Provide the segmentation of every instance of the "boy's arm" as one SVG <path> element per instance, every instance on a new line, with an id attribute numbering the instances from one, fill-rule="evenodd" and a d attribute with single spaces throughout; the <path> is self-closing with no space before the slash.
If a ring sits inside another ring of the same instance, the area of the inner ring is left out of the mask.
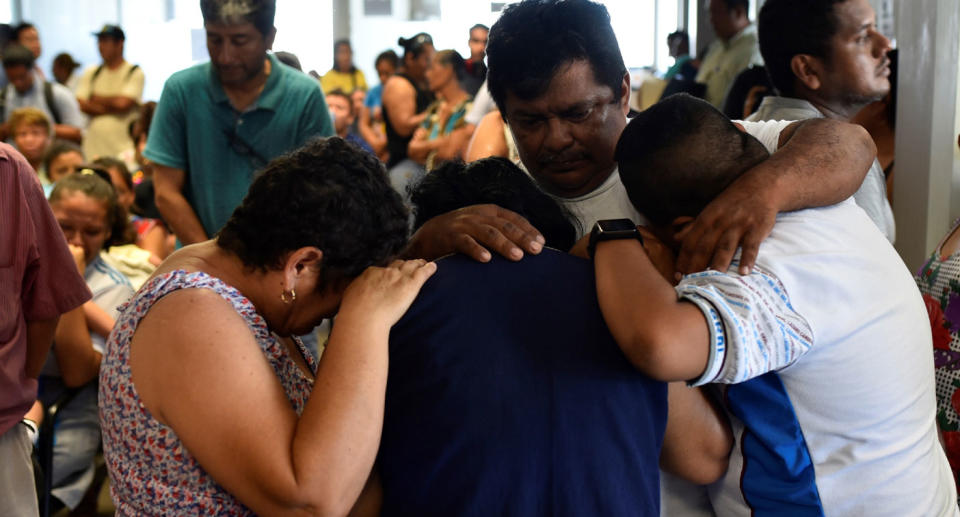
<path id="1" fill-rule="evenodd" d="M 812 327 L 796 310 L 784 285 L 773 275 L 759 270 L 745 276 L 710 270 L 686 276 L 675 289 L 658 274 L 638 241 L 628 239 L 598 242 L 595 255 L 596 283 L 600 307 L 612 334 L 627 357 L 639 370 L 656 379 L 667 381 L 685 380 L 697 385 L 713 382 L 736 383 L 789 366 L 811 349 L 814 337 Z"/>
<path id="2" fill-rule="evenodd" d="M 710 335 L 705 318 L 697 306 L 691 303 L 679 300 L 676 291 L 659 273 L 648 257 L 640 242 L 632 239 L 599 241 L 594 254 L 596 284 L 599 304 L 608 327 L 625 355 L 638 370 L 653 378 L 663 381 L 684 381 L 700 377 L 706 368 L 709 354 Z"/>

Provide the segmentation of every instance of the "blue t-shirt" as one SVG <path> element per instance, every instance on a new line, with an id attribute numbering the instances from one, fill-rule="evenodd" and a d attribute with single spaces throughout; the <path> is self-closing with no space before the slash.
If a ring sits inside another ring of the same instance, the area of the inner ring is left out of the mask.
<path id="1" fill-rule="evenodd" d="M 458 255 L 445 258 L 404 317 L 393 328 L 390 339 L 390 364 L 379 466 L 384 492 L 383 515 L 534 516 L 659 516 L 659 457 L 667 416 L 666 386 L 637 372 L 626 360 L 606 328 L 598 306 L 590 262 L 548 249 L 515 263 L 496 257 L 486 265 Z"/>
<path id="2" fill-rule="evenodd" d="M 370 88 L 366 95 L 364 102 L 365 106 L 372 109 L 378 107 L 382 106 L 382 93 L 383 85 L 379 84 L 371 88 Z"/>
<path id="3" fill-rule="evenodd" d="M 166 82 L 153 119 L 144 156 L 162 165 L 184 170 L 187 174 L 183 193 L 199 218 L 208 236 L 213 236 L 225 223 L 246 194 L 256 171 L 264 167 L 269 160 L 300 147 L 312 137 L 334 135 L 334 130 L 323 94 L 318 83 L 308 76 L 290 67 L 282 66 L 273 54 L 267 54 L 272 68 L 263 91 L 253 107 L 241 113 L 232 107 L 210 62 L 200 64 L 173 74 Z"/>

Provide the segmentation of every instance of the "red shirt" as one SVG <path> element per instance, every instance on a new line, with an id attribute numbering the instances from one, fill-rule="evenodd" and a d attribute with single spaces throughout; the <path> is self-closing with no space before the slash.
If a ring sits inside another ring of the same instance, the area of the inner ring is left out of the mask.
<path id="1" fill-rule="evenodd" d="M 38 178 L 24 158 L 9 145 L 0 142 L 0 436 L 17 424 L 33 403 L 37 394 L 37 380 L 26 377 L 27 339 L 27 321 L 50 319 L 75 308 L 91 298 L 91 294 L 77 268 L 61 231 L 45 198 Z"/>

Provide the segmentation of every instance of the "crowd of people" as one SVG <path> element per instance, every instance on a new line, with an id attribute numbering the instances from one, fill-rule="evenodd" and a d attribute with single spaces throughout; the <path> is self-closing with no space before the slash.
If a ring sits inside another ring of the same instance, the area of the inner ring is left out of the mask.
<path id="1" fill-rule="evenodd" d="M 477 24 L 466 30 L 471 56 L 436 47 L 427 32 L 401 38 L 374 61 L 380 82 L 372 88 L 355 64 L 350 40 L 336 40 L 331 71 L 303 73 L 295 55 L 273 51 L 275 1 L 200 0 L 210 60 L 170 75 L 157 102 L 142 99 L 144 69 L 123 59 L 123 28 L 109 24 L 94 33 L 103 62 L 80 72 L 68 53 L 56 56 L 51 82 L 37 65 L 42 36 L 31 23 L 15 26 L 1 56 L 7 82 L 0 99 L 0 266 L 0 516 L 75 512 L 99 490 L 95 457 L 103 454 L 114 504 L 119 515 L 919 515 L 958 516 L 960 318 L 955 314 L 960 268 L 957 223 L 915 276 L 898 257 L 888 183 L 892 181 L 895 56 L 867 0 L 766 0 L 754 25 L 745 0 L 710 1 L 717 41 L 694 59 L 682 30 L 667 37 L 675 63 L 665 75 L 665 98 L 639 112 L 631 110 L 631 81 L 605 6 L 590 0 L 524 0 L 506 7 L 493 27 Z M 35 469 L 33 457 L 45 438 L 52 446 L 52 463 Z M 760 72 L 764 91 L 747 88 Z"/>

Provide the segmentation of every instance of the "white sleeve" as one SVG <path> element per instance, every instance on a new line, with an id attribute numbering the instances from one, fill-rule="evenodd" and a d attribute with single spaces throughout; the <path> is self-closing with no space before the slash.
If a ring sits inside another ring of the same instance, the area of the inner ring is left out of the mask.
<path id="1" fill-rule="evenodd" d="M 745 131 L 759 140 L 767 149 L 772 154 L 777 150 L 779 141 L 779 136 L 783 129 L 796 121 L 790 121 L 778 120 L 776 121 L 733 121 L 742 125 Z"/>
<path id="2" fill-rule="evenodd" d="M 806 320 L 793 309 L 784 286 L 777 278 L 757 268 L 750 275 L 742 276 L 710 270 L 686 276 L 675 289 L 680 298 L 691 302 L 701 310 L 708 323 L 710 338 L 710 348 L 707 368 L 701 377 L 690 382 L 692 386 L 713 382 L 732 384 L 742 382 L 771 371 L 779 370 L 793 363 L 811 348 L 813 341 L 812 329 Z"/>

